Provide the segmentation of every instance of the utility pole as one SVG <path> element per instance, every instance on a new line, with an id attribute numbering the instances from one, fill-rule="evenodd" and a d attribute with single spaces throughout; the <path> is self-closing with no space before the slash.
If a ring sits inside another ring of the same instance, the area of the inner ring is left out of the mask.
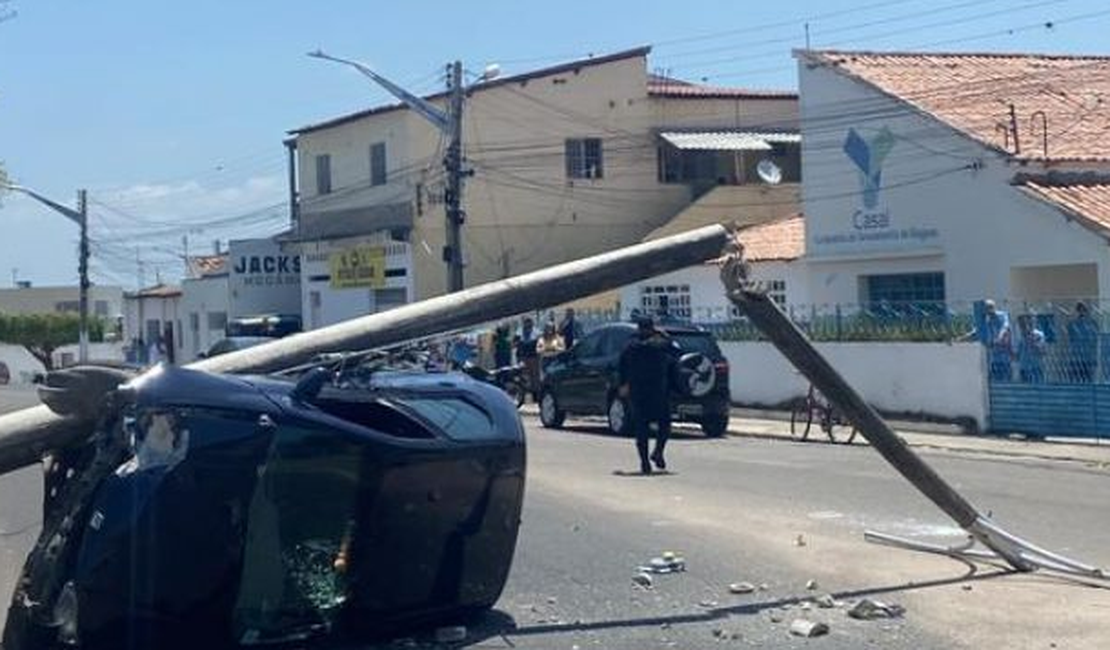
<path id="1" fill-rule="evenodd" d="M 444 162 L 448 185 L 445 192 L 446 229 L 443 259 L 447 266 L 447 288 L 449 293 L 461 290 L 464 286 L 461 226 L 465 219 L 462 203 L 464 178 L 471 173 L 463 169 L 462 148 L 462 116 L 465 93 L 462 65 L 459 60 L 447 66 L 448 86 L 448 106 L 446 111 L 420 97 L 414 95 L 375 72 L 367 66 L 356 61 L 329 55 L 318 50 L 307 55 L 312 57 L 344 64 L 352 67 L 381 86 L 434 126 L 448 138 L 448 149 Z M 475 83 L 489 81 L 500 74 L 500 67 L 491 64 Z"/>
<path id="2" fill-rule="evenodd" d="M 70 208 L 46 197 L 29 188 L 17 184 L 4 183 L 3 187 L 23 194 L 59 213 L 78 225 L 80 229 L 79 262 L 79 359 L 82 364 L 88 361 L 88 292 L 90 284 L 88 277 L 88 267 L 89 249 L 87 215 L 87 192 L 83 189 L 77 191 L 77 209 Z"/>
<path id="3" fill-rule="evenodd" d="M 87 209 L 87 192 L 84 188 L 77 191 L 77 201 L 80 231 L 79 260 L 79 361 L 83 364 L 88 362 L 89 331 L 88 324 L 88 294 L 90 286 L 88 271 L 89 249 Z"/>
<path id="4" fill-rule="evenodd" d="M 446 217 L 446 245 L 443 252 L 444 261 L 447 265 L 447 292 L 455 292 L 464 289 L 462 242 L 461 229 L 465 216 L 462 207 L 462 197 L 465 172 L 462 167 L 462 117 L 464 98 L 461 61 L 456 61 L 448 66 L 448 85 L 449 93 L 448 130 L 447 134 L 449 139 L 445 164 L 448 185 L 445 197 Z"/>

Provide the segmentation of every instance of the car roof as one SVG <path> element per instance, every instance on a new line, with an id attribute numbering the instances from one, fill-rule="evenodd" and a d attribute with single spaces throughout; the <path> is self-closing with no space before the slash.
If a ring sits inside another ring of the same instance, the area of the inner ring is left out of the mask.
<path id="1" fill-rule="evenodd" d="M 712 335 L 709 331 L 690 325 L 675 323 L 656 323 L 654 328 L 668 334 Z M 637 329 L 638 325 L 633 322 L 617 322 L 607 323 L 599 327 L 598 329 L 606 328 L 621 329 L 632 331 Z"/>

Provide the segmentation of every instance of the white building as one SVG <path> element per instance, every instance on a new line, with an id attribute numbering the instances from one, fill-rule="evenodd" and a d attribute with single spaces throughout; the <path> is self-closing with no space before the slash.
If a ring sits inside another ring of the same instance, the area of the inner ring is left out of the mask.
<path id="1" fill-rule="evenodd" d="M 736 208 L 772 202 L 797 204 L 800 163 L 797 127 L 797 97 L 794 93 L 707 87 L 648 74 L 646 47 L 488 81 L 468 91 L 463 117 L 464 156 L 472 174 L 463 197 L 466 219 L 463 229 L 466 285 L 476 285 L 637 242 L 690 207 L 715 214 L 720 221 L 737 219 Z M 403 106 L 383 106 L 292 131 L 297 157 L 298 221 L 287 241 L 302 250 L 302 307 L 306 325 L 313 327 L 443 293 L 445 285 L 442 137 L 434 127 Z M 767 189 L 754 171 L 764 158 L 776 162 L 785 182 Z M 442 107 L 443 94 L 427 99 Z"/>
<path id="2" fill-rule="evenodd" d="M 954 308 L 985 297 L 1036 302 L 1110 297 L 1110 101 L 1110 58 L 1076 56 L 799 51 L 798 58 L 802 119 L 806 264 L 809 270 L 809 300 L 819 303 L 855 304 L 945 302 Z"/>
<path id="3" fill-rule="evenodd" d="M 124 294 L 124 341 L 131 351 L 132 360 L 140 361 L 147 359 L 143 355 L 155 341 L 161 341 L 165 355 L 162 360 L 172 362 L 176 361 L 181 343 L 179 334 L 182 330 L 180 303 L 182 294 L 181 288 L 173 285 L 160 284 Z"/>
<path id="4" fill-rule="evenodd" d="M 226 336 L 230 301 L 228 254 L 193 257 L 190 262 L 190 277 L 182 281 L 182 293 L 179 304 L 182 327 L 178 341 L 178 362 L 185 363 L 194 360 L 213 344 Z"/>

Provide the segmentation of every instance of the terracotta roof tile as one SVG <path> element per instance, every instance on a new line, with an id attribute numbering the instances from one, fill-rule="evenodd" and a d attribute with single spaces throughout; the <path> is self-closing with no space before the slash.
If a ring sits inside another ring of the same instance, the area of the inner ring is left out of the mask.
<path id="1" fill-rule="evenodd" d="M 804 219 L 801 214 L 785 219 L 747 227 L 739 231 L 737 236 L 744 249 L 744 258 L 750 262 L 769 261 L 790 261 L 800 258 L 804 253 L 805 231 Z"/>
<path id="2" fill-rule="evenodd" d="M 1028 177 L 1021 182 L 1021 187 L 1029 194 L 1052 204 L 1068 213 L 1091 230 L 1110 238 L 1110 177 L 1064 180 Z"/>
<path id="3" fill-rule="evenodd" d="M 224 254 L 216 254 L 218 255 L 191 256 L 188 261 L 191 274 L 197 276 L 219 275 L 228 271 L 227 267 L 228 255 Z"/>
<path id="4" fill-rule="evenodd" d="M 799 51 L 799 58 L 838 69 L 845 74 L 864 81 L 988 145 L 1023 159 L 1090 161 L 1110 161 L 1110 56 L 1065 56 L 1026 54 L 883 53 L 879 52 Z M 1016 143 L 1011 126 L 1011 105 L 1018 125 Z"/>

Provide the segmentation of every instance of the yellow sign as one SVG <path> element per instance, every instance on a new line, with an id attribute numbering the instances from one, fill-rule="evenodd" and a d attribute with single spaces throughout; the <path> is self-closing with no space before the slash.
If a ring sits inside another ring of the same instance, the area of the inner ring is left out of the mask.
<path id="1" fill-rule="evenodd" d="M 385 249 L 381 247 L 356 247 L 329 255 L 330 287 L 338 289 L 360 287 L 381 288 L 385 286 Z"/>

